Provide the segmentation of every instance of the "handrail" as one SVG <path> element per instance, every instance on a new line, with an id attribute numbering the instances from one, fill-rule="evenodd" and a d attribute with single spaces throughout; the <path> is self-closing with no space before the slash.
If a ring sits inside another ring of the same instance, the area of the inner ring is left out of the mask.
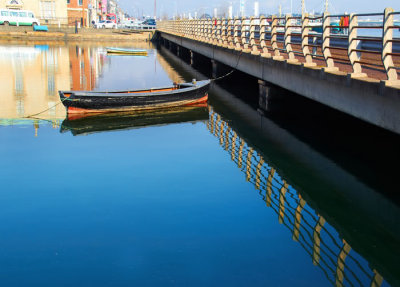
<path id="1" fill-rule="evenodd" d="M 386 76 L 381 74 L 379 79 L 386 79 L 384 84 L 400 84 L 398 73 L 399 62 L 393 62 L 393 57 L 399 55 L 400 45 L 400 38 L 395 38 L 395 32 L 400 26 L 395 25 L 394 16 L 400 14 L 389 7 L 382 13 L 356 13 L 348 15 L 344 14 L 337 15 L 326 13 L 321 16 L 312 16 L 305 14 L 301 16 L 285 15 L 284 17 L 272 16 L 251 17 L 220 19 L 215 19 L 162 21 L 158 23 L 157 29 L 214 45 L 249 53 L 253 55 L 276 60 L 285 60 L 290 63 L 300 63 L 305 66 L 316 66 L 314 59 L 318 59 L 318 63 L 321 67 L 320 55 L 317 50 L 324 56 L 324 63 L 323 68 L 325 72 L 339 72 L 339 66 L 335 64 L 336 56 L 332 57 L 332 53 L 341 53 L 340 63 L 346 62 L 353 69 L 349 76 L 353 78 L 359 78 L 377 75 L 364 72 L 361 68 L 370 61 L 370 65 L 380 65 L 385 72 Z M 365 25 L 357 19 L 369 16 L 374 16 L 379 25 Z M 382 30 L 382 36 L 369 37 L 360 35 L 362 31 L 375 31 Z M 349 26 L 341 22 L 337 25 L 333 25 L 338 17 L 349 18 Z M 340 65 L 341 69 L 347 71 L 344 66 Z M 362 55 L 372 55 L 366 58 Z"/>

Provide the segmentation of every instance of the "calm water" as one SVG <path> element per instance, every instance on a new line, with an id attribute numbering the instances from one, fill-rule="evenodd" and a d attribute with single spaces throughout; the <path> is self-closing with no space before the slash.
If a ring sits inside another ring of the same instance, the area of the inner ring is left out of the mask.
<path id="1" fill-rule="evenodd" d="M 307 144 L 271 119 L 263 117 L 254 109 L 221 87 L 215 85 L 210 92 L 209 108 L 181 109 L 146 114 L 72 121 L 66 120 L 63 106 L 58 104 L 57 90 L 93 90 L 130 89 L 168 85 L 172 82 L 205 77 L 163 48 L 158 50 L 148 44 L 136 45 L 149 50 L 149 57 L 108 56 L 102 47 L 94 44 L 61 46 L 0 44 L 0 79 L 2 90 L 0 97 L 0 280 L 1 286 L 395 286 L 399 284 L 398 264 L 399 248 L 399 207 L 367 183 Z M 24 117 L 44 110 L 42 114 L 30 119 Z"/>

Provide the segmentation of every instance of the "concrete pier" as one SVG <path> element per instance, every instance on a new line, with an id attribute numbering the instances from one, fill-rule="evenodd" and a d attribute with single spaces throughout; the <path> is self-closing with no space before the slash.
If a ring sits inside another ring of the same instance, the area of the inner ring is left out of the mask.
<path id="1" fill-rule="evenodd" d="M 162 31 L 158 31 L 160 37 L 208 58 L 233 68 L 237 67 L 237 69 L 261 80 L 276 85 L 350 115 L 390 131 L 400 134 L 400 117 L 398 112 L 400 108 L 400 89 L 394 86 L 387 85 L 383 82 L 369 78 L 350 77 L 344 72 L 305 66 L 299 63 L 292 63 L 282 60 L 262 57 L 258 55 L 243 52 L 228 48 Z"/>

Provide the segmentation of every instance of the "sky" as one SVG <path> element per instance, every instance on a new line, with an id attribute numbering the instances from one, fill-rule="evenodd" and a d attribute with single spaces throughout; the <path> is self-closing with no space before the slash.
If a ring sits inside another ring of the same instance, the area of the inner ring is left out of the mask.
<path id="1" fill-rule="evenodd" d="M 196 11 L 199 15 L 205 13 L 213 15 L 214 7 L 221 11 L 225 9 L 232 3 L 234 16 L 238 13 L 239 7 L 239 0 L 228 1 L 224 0 L 156 0 L 157 6 L 157 16 L 168 15 L 170 18 L 176 14 L 181 15 L 191 13 L 192 17 Z M 400 11 L 400 0 L 329 0 L 329 10 L 331 14 L 337 14 L 346 12 L 351 13 L 356 13 L 383 12 L 385 7 L 391 7 L 397 11 Z M 301 0 L 273 0 L 265 1 L 259 1 L 260 12 L 264 14 L 278 14 L 278 6 L 282 5 L 282 13 L 290 13 L 291 9 L 295 13 L 300 13 L 301 9 Z M 118 0 L 119 4 L 130 16 L 147 15 L 152 16 L 154 13 L 154 0 Z M 305 3 L 307 12 L 319 12 L 323 11 L 325 0 L 305 0 Z M 245 10 L 247 15 L 253 14 L 255 0 L 246 0 Z"/>

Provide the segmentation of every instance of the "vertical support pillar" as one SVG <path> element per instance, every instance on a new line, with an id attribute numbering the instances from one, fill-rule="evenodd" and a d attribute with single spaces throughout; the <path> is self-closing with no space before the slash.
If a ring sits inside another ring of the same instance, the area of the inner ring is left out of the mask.
<path id="1" fill-rule="evenodd" d="M 353 71 L 350 75 L 351 78 L 357 78 L 364 77 L 368 76 L 364 73 L 362 73 L 362 68 L 360 63 L 359 62 L 361 59 L 361 53 L 358 52 L 357 49 L 360 49 L 360 45 L 361 41 L 357 39 L 357 32 L 358 18 L 355 14 L 351 14 L 350 17 L 349 25 L 348 44 L 348 56 L 350 61 L 352 65 Z"/>
<path id="2" fill-rule="evenodd" d="M 292 239 L 295 241 L 298 241 L 299 239 L 301 224 L 301 220 L 302 216 L 301 214 L 304 207 L 306 203 L 306 201 L 302 198 L 300 194 L 299 195 L 299 202 L 295 212 L 295 218 L 294 227 L 292 235 Z"/>
<path id="3" fill-rule="evenodd" d="M 279 222 L 281 225 L 284 221 L 285 213 L 285 201 L 287 189 L 288 188 L 288 184 L 284 181 L 283 180 L 283 185 L 280 190 L 279 199 Z"/>
<path id="4" fill-rule="evenodd" d="M 218 64 L 216 60 L 212 59 L 211 61 L 212 65 L 212 78 L 216 78 L 218 75 Z"/>
<path id="5" fill-rule="evenodd" d="M 266 205 L 269 207 L 271 207 L 272 199 L 272 181 L 274 177 L 275 173 L 275 169 L 273 168 L 271 168 L 267 179 L 266 190 Z"/>
<path id="6" fill-rule="evenodd" d="M 177 56 L 180 57 L 180 47 L 181 46 L 177 45 Z"/>
<path id="7" fill-rule="evenodd" d="M 382 56 L 382 60 L 387 76 L 387 81 L 384 83 L 391 84 L 399 84 L 400 82 L 398 78 L 397 71 L 394 65 L 391 53 L 393 48 L 393 30 L 391 27 L 395 26 L 394 25 L 393 13 L 395 11 L 391 8 L 387 8 L 384 10 L 383 33 L 383 41 Z"/>
<path id="8" fill-rule="evenodd" d="M 259 107 L 261 110 L 268 111 L 268 104 L 270 92 L 270 88 L 271 87 L 267 86 L 266 82 L 262 80 L 258 80 L 259 88 Z"/>
<path id="9" fill-rule="evenodd" d="M 318 221 L 315 227 L 314 228 L 313 237 L 313 241 L 314 245 L 313 246 L 313 263 L 315 266 L 319 265 L 320 257 L 320 247 L 321 239 L 320 234 L 321 230 L 325 223 L 325 219 L 321 216 L 320 216 Z"/>
<path id="10" fill-rule="evenodd" d="M 344 240 L 343 239 L 343 244 L 344 244 L 338 256 L 336 272 L 335 285 L 337 287 L 343 287 L 344 274 L 345 264 L 345 260 L 351 249 L 350 245 Z"/>
<path id="11" fill-rule="evenodd" d="M 324 58 L 326 62 L 327 67 L 323 68 L 325 72 L 331 72 L 340 70 L 334 65 L 334 63 L 330 50 L 330 36 L 331 32 L 330 23 L 330 18 L 329 13 L 325 12 L 323 16 L 323 38 L 322 49 Z"/>
<path id="12" fill-rule="evenodd" d="M 194 53 L 191 49 L 190 51 L 190 66 L 193 66 L 194 64 Z"/>

